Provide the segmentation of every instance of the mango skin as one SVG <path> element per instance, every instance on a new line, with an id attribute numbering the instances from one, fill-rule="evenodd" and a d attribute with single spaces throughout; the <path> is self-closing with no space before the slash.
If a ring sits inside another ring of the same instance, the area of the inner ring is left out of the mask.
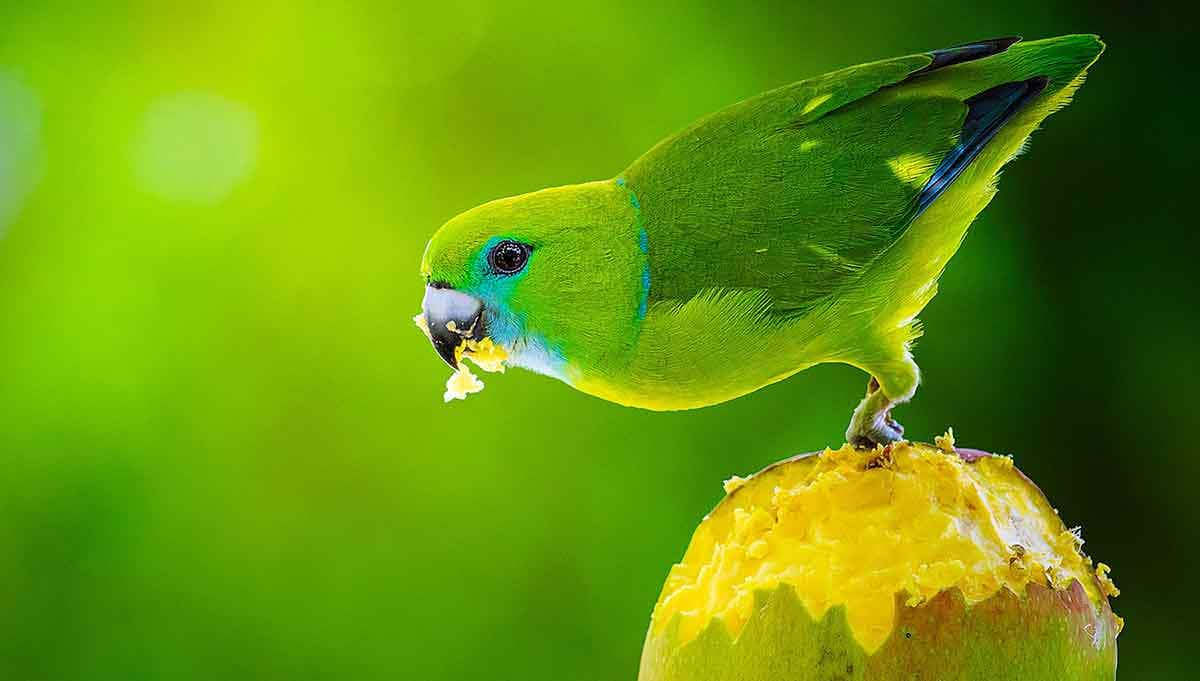
<path id="1" fill-rule="evenodd" d="M 1115 679 L 1117 626 L 1109 609 L 1098 619 L 1078 581 L 1065 592 L 1030 584 L 1022 597 L 1004 589 L 989 599 L 968 608 L 958 590 L 948 590 L 918 607 L 907 607 L 898 596 L 898 625 L 884 646 L 869 656 L 851 635 L 842 605 L 830 609 L 819 622 L 812 618 L 788 585 L 757 593 L 756 612 L 735 641 L 716 619 L 698 638 L 678 648 L 671 627 L 662 636 L 647 636 L 639 676 L 639 681 L 908 681 L 991 680 L 1062 681 Z M 1096 641 L 1090 632 L 1100 632 Z"/>
<path id="2" fill-rule="evenodd" d="M 949 589 L 915 606 L 907 605 L 907 594 L 896 594 L 896 624 L 885 643 L 869 655 L 856 640 L 847 622 L 845 606 L 832 606 L 819 621 L 813 618 L 788 583 L 755 592 L 755 609 L 735 639 L 720 618 L 713 619 L 696 638 L 679 645 L 679 617 L 675 617 L 665 628 L 651 626 L 644 645 L 638 681 L 886 681 L 897 680 L 962 681 L 1017 679 L 1028 681 L 1094 681 L 1115 679 L 1117 659 L 1116 637 L 1122 625 L 1103 596 L 1095 603 L 1077 579 L 1062 589 L 1031 582 L 1020 595 L 1004 587 L 987 599 L 969 605 L 958 588 Z M 1097 580 L 1091 593 L 1106 593 Z M 984 454 L 972 451 L 964 460 L 977 459 Z"/>

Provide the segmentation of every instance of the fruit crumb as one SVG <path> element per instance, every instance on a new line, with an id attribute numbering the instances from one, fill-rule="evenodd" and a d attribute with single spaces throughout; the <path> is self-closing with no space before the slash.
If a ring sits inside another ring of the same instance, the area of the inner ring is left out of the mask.
<path id="1" fill-rule="evenodd" d="M 470 359 L 479 369 L 491 373 L 504 373 L 508 355 L 502 346 L 497 345 L 489 336 L 479 340 L 463 337 L 461 345 L 454 351 L 458 367 L 447 381 L 443 401 L 447 403 L 455 399 L 464 400 L 468 395 L 482 391 L 485 384 L 467 368 L 462 359 Z M 413 322 L 428 338 L 432 339 L 425 316 L 419 313 L 413 317 Z M 451 320 L 447 325 L 448 330 L 461 335 L 473 332 L 474 326 L 469 329 L 459 331 Z"/>
<path id="2" fill-rule="evenodd" d="M 465 363 L 460 363 L 458 368 L 447 381 L 443 399 L 447 403 L 456 399 L 465 399 L 468 395 L 482 391 L 484 387 L 483 382 L 471 372 Z"/>
<path id="3" fill-rule="evenodd" d="M 945 434 L 935 437 L 935 444 L 938 449 L 946 453 L 955 453 L 955 438 L 952 426 L 948 427 Z"/>
<path id="4" fill-rule="evenodd" d="M 1103 591 L 1107 596 L 1112 597 L 1119 596 L 1120 591 L 1109 576 L 1111 569 L 1107 564 L 1100 562 L 1096 567 L 1095 573 Z"/>

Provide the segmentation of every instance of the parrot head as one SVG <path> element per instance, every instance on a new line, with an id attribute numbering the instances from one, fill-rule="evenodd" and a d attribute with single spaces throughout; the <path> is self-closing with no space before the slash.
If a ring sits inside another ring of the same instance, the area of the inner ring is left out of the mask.
<path id="1" fill-rule="evenodd" d="M 465 340 L 489 338 L 508 353 L 508 363 L 571 383 L 574 375 L 605 358 L 612 358 L 629 345 L 629 336 L 644 313 L 645 300 L 641 285 L 646 256 L 629 193 L 621 184 L 610 181 L 556 188 L 491 202 L 455 217 L 437 231 L 427 245 L 421 266 L 425 289 L 422 311 L 434 349 L 445 362 L 457 370 L 456 350 Z"/>

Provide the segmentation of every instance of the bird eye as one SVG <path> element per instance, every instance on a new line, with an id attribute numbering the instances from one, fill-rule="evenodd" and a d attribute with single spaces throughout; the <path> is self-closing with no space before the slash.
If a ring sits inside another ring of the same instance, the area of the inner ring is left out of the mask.
<path id="1" fill-rule="evenodd" d="M 490 266 L 494 272 L 504 275 L 512 275 L 522 270 L 526 265 L 529 254 L 529 246 L 517 242 L 505 240 L 492 247 L 488 257 Z"/>

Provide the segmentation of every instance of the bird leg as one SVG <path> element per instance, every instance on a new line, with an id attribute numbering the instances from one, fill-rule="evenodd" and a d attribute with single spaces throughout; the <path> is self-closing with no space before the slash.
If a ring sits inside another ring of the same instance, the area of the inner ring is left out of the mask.
<path id="1" fill-rule="evenodd" d="M 869 381 L 866 396 L 857 407 L 853 413 L 851 421 L 846 433 L 847 441 L 857 448 L 872 448 L 878 445 L 885 445 L 902 439 L 904 428 L 892 418 L 890 411 L 896 403 L 885 395 L 877 379 L 873 377 Z"/>

